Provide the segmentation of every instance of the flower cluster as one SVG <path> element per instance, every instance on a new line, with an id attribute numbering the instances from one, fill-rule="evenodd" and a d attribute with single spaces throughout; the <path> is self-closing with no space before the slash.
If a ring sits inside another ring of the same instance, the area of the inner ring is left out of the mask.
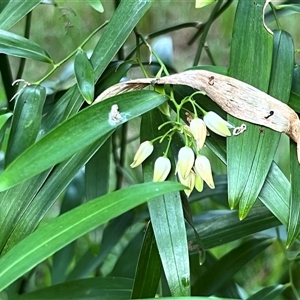
<path id="1" fill-rule="evenodd" d="M 209 159 L 200 153 L 200 152 L 204 145 L 208 132 L 207 128 L 220 135 L 226 137 L 231 135 L 229 128 L 233 127 L 214 112 L 204 112 L 203 120 L 195 116 L 188 114 L 189 125 L 182 126 L 181 130 L 184 134 L 186 139 L 186 145 L 179 150 L 175 173 L 177 174 L 180 182 L 187 187 L 184 191 L 188 197 L 194 188 L 200 192 L 203 190 L 203 184 L 204 182 L 213 190 L 215 187 L 212 175 L 211 165 Z M 154 165 L 154 170 L 153 181 L 156 182 L 165 180 L 169 174 L 171 169 L 171 164 L 166 151 L 165 155 L 157 158 Z M 153 141 L 144 141 L 139 147 L 130 166 L 133 168 L 141 164 L 154 150 Z"/>

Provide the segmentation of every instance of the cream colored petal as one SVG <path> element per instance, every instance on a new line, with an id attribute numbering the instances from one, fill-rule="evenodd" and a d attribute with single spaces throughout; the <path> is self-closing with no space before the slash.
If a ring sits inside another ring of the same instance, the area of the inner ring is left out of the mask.
<path id="1" fill-rule="evenodd" d="M 154 165 L 154 169 L 153 180 L 154 182 L 158 182 L 165 181 L 165 180 L 170 172 L 171 168 L 171 164 L 169 159 L 166 157 L 160 156 L 162 157 L 157 158 Z"/>
<path id="2" fill-rule="evenodd" d="M 178 155 L 178 161 L 176 167 L 176 173 L 179 172 L 180 172 L 182 177 L 185 178 L 187 177 L 191 170 L 193 166 L 195 159 L 195 155 L 193 151 L 190 147 L 185 146 L 180 149 Z"/>
<path id="3" fill-rule="evenodd" d="M 152 143 L 149 141 L 144 141 L 146 142 L 141 143 L 134 157 L 134 159 L 130 166 L 132 168 L 139 166 L 148 156 L 150 156 L 153 151 L 154 148 Z"/>
<path id="4" fill-rule="evenodd" d="M 199 155 L 196 159 L 194 168 L 197 175 L 199 175 L 207 184 L 211 189 L 214 189 L 215 187 L 212 175 L 211 166 L 211 165 L 207 157 L 203 155 Z"/>
<path id="5" fill-rule="evenodd" d="M 225 137 L 227 136 L 231 136 L 231 132 L 230 132 L 229 128 L 233 128 L 233 126 L 219 116 L 219 115 L 212 111 L 211 111 L 204 115 L 203 119 L 207 127 L 211 130 L 217 134 Z"/>

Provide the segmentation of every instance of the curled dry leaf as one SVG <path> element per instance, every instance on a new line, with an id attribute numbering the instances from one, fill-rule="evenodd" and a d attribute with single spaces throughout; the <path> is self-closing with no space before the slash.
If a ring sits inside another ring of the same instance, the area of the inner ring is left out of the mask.
<path id="1" fill-rule="evenodd" d="M 284 132 L 297 143 L 297 150 L 298 160 L 300 164 L 300 122 L 297 113 L 287 105 L 252 86 L 248 84 L 233 78 L 204 70 L 191 70 L 155 79 L 147 78 L 137 79 L 117 84 L 111 87 L 98 96 L 94 103 L 99 102 L 114 95 L 129 91 L 141 89 L 151 84 L 159 85 L 160 84 L 186 85 L 198 90 L 204 91 L 207 95 L 227 113 L 239 119 L 267 127 L 279 132 Z"/>

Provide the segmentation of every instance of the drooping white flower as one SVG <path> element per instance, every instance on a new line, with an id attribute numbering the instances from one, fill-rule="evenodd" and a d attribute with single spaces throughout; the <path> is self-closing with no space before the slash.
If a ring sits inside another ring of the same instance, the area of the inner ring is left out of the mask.
<path id="1" fill-rule="evenodd" d="M 157 158 L 154 165 L 154 169 L 153 180 L 154 182 L 158 182 L 165 181 L 165 180 L 169 174 L 171 169 L 171 163 L 169 159 L 166 157 L 162 156 Z"/>
<path id="2" fill-rule="evenodd" d="M 201 177 L 207 184 L 211 189 L 214 189 L 215 187 L 212 175 L 211 166 L 210 162 L 206 156 L 202 155 L 198 155 L 195 161 L 195 164 L 194 169 L 197 175 Z"/>
<path id="3" fill-rule="evenodd" d="M 229 129 L 235 127 L 230 124 L 230 123 L 226 121 L 213 111 L 210 111 L 204 115 L 203 119 L 207 127 L 211 130 L 219 135 L 226 137 L 227 136 L 231 136 L 231 133 Z"/>
<path id="4" fill-rule="evenodd" d="M 178 172 L 178 176 L 180 183 L 181 183 L 189 188 L 184 190 L 184 191 L 187 196 L 188 197 L 189 197 L 194 188 L 195 184 L 195 174 L 191 169 L 191 171 L 186 178 L 184 178 L 182 177 L 180 172 Z"/>
<path id="5" fill-rule="evenodd" d="M 196 142 L 197 149 L 198 151 L 201 150 L 204 144 L 207 134 L 207 129 L 205 123 L 202 119 L 196 118 L 195 118 L 191 120 L 190 125 L 190 130 Z"/>
<path id="6" fill-rule="evenodd" d="M 190 147 L 184 146 L 179 150 L 178 157 L 178 162 L 177 162 L 175 174 L 176 174 L 180 172 L 182 178 L 186 178 L 190 172 L 193 166 L 195 160 L 195 156 L 193 151 Z"/>
<path id="7" fill-rule="evenodd" d="M 145 142 L 141 143 L 134 157 L 133 161 L 130 166 L 132 168 L 139 166 L 148 156 L 150 156 L 153 151 L 154 148 L 152 142 L 148 141 L 143 141 Z"/>

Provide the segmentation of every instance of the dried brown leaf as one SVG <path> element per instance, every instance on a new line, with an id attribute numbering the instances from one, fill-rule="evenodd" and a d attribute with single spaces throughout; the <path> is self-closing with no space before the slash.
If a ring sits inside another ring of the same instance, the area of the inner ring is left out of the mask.
<path id="1" fill-rule="evenodd" d="M 265 93 L 250 85 L 234 78 L 204 70 L 191 70 L 155 79 L 151 78 L 145 78 L 137 79 L 117 84 L 111 87 L 98 96 L 94 103 L 100 102 L 105 99 L 118 94 L 134 90 L 138 90 L 150 85 L 170 84 L 175 85 L 186 85 L 198 90 L 204 91 L 207 95 L 227 113 L 239 119 L 270 128 L 276 131 L 285 133 L 297 143 L 297 148 L 298 160 L 300 163 L 300 122 L 297 113 L 287 105 Z"/>

